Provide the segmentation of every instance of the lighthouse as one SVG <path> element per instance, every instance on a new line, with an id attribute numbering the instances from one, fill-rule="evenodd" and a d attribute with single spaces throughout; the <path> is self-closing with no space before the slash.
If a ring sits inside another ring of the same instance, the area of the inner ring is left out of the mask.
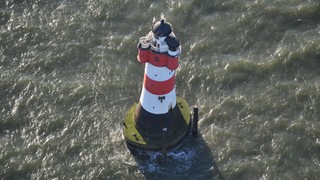
<path id="1" fill-rule="evenodd" d="M 131 150 L 164 150 L 173 148 L 180 144 L 190 129 L 190 109 L 187 103 L 183 98 L 176 95 L 176 86 L 175 82 L 176 76 L 176 71 L 179 65 L 179 58 L 181 51 L 181 46 L 175 35 L 171 24 L 161 19 L 153 25 L 151 30 L 147 35 L 140 38 L 138 45 L 138 53 L 137 60 L 145 66 L 143 79 L 143 83 L 139 102 L 134 104 L 127 112 L 123 125 L 123 132 L 127 146 Z"/>

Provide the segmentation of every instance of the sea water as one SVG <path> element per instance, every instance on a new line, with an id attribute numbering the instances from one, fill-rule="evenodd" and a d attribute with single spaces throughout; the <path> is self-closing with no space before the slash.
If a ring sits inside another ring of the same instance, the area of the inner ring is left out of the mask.
<path id="1" fill-rule="evenodd" d="M 190 179 L 315 179 L 320 176 L 320 4 L 317 0 L 290 1 L 248 0 L 193 0 L 161 1 L 141 0 L 137 1 L 119 0 L 0 0 L 0 179 Z M 138 39 L 149 32 L 153 23 L 163 18 L 172 23 L 176 35 L 182 44 L 182 48 L 176 80 L 177 95 L 185 98 L 191 107 L 199 106 L 199 138 L 188 137 L 180 148 L 168 152 L 167 162 L 161 161 L 161 153 L 155 152 L 134 155 L 126 148 L 122 133 L 122 123 L 126 112 L 132 104 L 138 102 L 142 86 L 144 66 L 136 60 Z"/>

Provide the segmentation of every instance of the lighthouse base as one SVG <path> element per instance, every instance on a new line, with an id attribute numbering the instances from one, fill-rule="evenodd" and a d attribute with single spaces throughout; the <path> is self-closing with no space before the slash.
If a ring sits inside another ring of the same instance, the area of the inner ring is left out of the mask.
<path id="1" fill-rule="evenodd" d="M 137 107 L 138 109 L 138 104 L 134 104 L 128 111 L 125 118 L 123 125 L 124 125 L 123 129 L 123 133 L 126 141 L 127 147 L 131 150 L 152 150 L 156 151 L 159 150 L 163 150 L 163 148 L 170 149 L 175 147 L 180 144 L 189 131 L 191 122 L 190 119 L 190 109 L 186 101 L 182 97 L 177 97 L 177 102 L 178 110 L 181 115 L 180 118 L 172 119 L 178 125 L 171 129 L 165 127 L 162 132 L 146 133 L 139 129 L 136 123 L 135 118 L 135 114 Z"/>

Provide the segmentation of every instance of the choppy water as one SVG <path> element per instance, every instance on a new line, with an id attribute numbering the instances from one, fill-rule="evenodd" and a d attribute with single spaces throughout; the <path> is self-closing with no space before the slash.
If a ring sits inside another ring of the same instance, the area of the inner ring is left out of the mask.
<path id="1" fill-rule="evenodd" d="M 320 176 L 320 4 L 317 0 L 292 1 L 246 0 L 207 0 L 179 1 L 77 0 L 0 0 L 0 179 L 221 179 L 219 172 L 227 179 L 315 179 Z M 168 161 L 164 164 L 158 161 L 159 153 L 137 156 L 132 156 L 125 146 L 122 135 L 122 121 L 128 108 L 139 99 L 143 76 L 143 66 L 136 61 L 138 37 L 146 35 L 155 20 L 164 17 L 173 24 L 175 33 L 182 43 L 183 49 L 177 74 L 177 93 L 188 101 L 191 106 L 197 105 L 200 109 L 200 138 L 187 140 L 181 148 L 169 153 Z"/>

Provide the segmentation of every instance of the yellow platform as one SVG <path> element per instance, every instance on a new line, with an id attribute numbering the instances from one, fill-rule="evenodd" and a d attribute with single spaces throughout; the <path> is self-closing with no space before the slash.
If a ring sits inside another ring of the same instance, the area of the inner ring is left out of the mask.
<path id="1" fill-rule="evenodd" d="M 161 150 L 163 146 L 163 135 L 159 134 L 153 134 L 147 135 L 139 132 L 135 124 L 134 115 L 138 104 L 134 104 L 127 112 L 124 122 L 123 132 L 127 145 L 129 149 L 144 150 Z M 190 109 L 186 101 L 182 97 L 177 97 L 177 105 L 182 115 L 184 120 L 178 123 L 183 123 L 179 129 L 168 129 L 166 136 L 166 145 L 168 149 L 176 147 L 184 138 L 187 135 L 190 128 L 191 120 L 190 113 Z"/>

